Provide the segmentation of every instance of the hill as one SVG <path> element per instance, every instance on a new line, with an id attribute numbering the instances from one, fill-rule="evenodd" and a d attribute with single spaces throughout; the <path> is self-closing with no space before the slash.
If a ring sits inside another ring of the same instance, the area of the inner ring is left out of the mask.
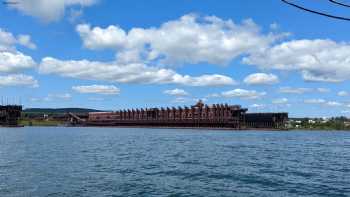
<path id="1" fill-rule="evenodd" d="M 28 113 L 45 114 L 59 114 L 71 112 L 72 113 L 78 113 L 76 114 L 82 113 L 97 112 L 101 112 L 102 111 L 93 109 L 79 108 L 28 108 L 23 110 L 23 113 Z"/>

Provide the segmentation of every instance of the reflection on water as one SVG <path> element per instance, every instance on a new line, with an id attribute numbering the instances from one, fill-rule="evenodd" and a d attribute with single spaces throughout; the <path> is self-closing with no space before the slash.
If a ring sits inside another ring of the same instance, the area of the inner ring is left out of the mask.
<path id="1" fill-rule="evenodd" d="M 0 128 L 0 196 L 136 196 L 346 196 L 350 194 L 350 132 L 308 132 L 222 131 L 195 130 L 116 128 L 24 128 L 12 129 Z"/>

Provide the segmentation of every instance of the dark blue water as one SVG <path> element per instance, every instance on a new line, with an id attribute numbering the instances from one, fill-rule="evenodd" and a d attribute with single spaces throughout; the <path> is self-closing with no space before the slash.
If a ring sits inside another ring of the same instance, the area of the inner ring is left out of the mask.
<path id="1" fill-rule="evenodd" d="M 15 196 L 268 196 L 350 196 L 350 132 L 280 132 L 244 131 L 240 132 L 195 130 L 149 129 L 93 128 L 26 128 L 12 129 L 0 128 L 0 197 Z"/>

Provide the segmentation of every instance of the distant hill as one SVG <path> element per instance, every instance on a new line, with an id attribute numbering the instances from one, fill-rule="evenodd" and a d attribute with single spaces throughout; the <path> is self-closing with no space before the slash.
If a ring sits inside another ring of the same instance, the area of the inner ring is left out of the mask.
<path id="1" fill-rule="evenodd" d="M 23 110 L 24 113 L 32 113 L 49 114 L 58 114 L 71 112 L 72 113 L 82 113 L 97 112 L 101 112 L 102 111 L 93 109 L 79 108 L 28 108 Z"/>

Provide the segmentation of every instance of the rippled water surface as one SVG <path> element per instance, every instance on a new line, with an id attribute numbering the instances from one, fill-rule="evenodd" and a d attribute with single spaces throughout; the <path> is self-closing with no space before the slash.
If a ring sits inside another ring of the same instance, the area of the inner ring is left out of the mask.
<path id="1" fill-rule="evenodd" d="M 14 129 L 0 128 L 0 197 L 15 196 L 350 196 L 350 132 L 308 132 L 296 131 L 290 132 L 244 131 L 237 132 L 225 131 L 161 129 L 107 128 L 22 128 Z"/>

